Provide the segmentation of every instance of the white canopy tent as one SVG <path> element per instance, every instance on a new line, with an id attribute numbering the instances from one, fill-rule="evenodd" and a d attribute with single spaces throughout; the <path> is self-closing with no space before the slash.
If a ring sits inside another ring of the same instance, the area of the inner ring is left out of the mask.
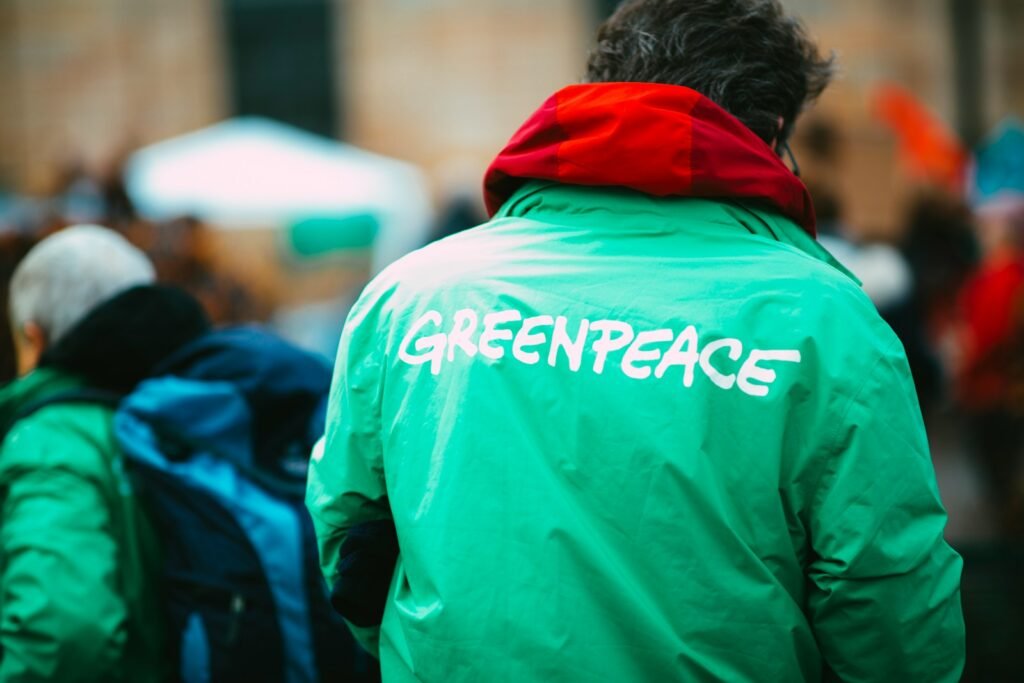
<path id="1" fill-rule="evenodd" d="M 249 117 L 229 120 L 204 129 L 143 148 L 132 156 L 126 168 L 126 187 L 140 214 L 155 221 L 187 215 L 194 216 L 216 228 L 226 230 L 255 227 L 284 229 L 304 220 L 341 218 L 358 214 L 375 216 L 378 228 L 373 247 L 373 271 L 377 271 L 405 253 L 422 245 L 428 237 L 432 215 L 425 176 L 414 166 L 306 132 L 272 120 Z"/>

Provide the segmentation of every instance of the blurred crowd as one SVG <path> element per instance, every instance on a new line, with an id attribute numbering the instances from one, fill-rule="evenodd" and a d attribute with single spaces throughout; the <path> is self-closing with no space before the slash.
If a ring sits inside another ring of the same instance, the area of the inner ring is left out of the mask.
<path id="1" fill-rule="evenodd" d="M 138 215 L 123 182 L 122 164 L 117 163 L 102 171 L 91 170 L 78 163 L 69 163 L 55 175 L 54 186 L 40 197 L 0 196 L 0 266 L 2 286 L 3 332 L 0 336 L 0 376 L 5 382 L 15 377 L 15 368 L 6 309 L 9 297 L 7 289 L 16 266 L 31 247 L 49 235 L 74 224 L 99 224 L 117 231 L 146 253 L 154 264 L 160 281 L 179 286 L 198 298 L 215 323 L 224 324 L 267 320 L 271 311 L 241 284 L 218 268 L 210 249 L 207 227 L 194 217 L 186 216 L 163 222 L 147 221 Z"/>

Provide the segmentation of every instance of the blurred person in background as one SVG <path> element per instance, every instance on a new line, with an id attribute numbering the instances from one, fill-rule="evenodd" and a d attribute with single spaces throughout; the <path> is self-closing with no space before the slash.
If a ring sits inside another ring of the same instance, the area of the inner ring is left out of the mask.
<path id="1" fill-rule="evenodd" d="M 469 159 L 455 158 L 442 166 L 439 172 L 439 196 L 441 197 L 440 210 L 431 233 L 431 241 L 442 239 L 479 225 L 487 220 L 485 209 L 479 193 L 479 167 Z"/>
<path id="2" fill-rule="evenodd" d="M 845 219 L 839 184 L 846 171 L 843 166 L 845 142 L 837 123 L 819 117 L 802 125 L 797 135 L 797 142 L 804 151 L 801 157 L 802 176 L 812 197 L 818 224 L 818 241 L 844 266 L 856 276 L 865 292 L 904 345 L 922 410 L 926 416 L 935 397 L 940 395 L 942 373 L 938 360 L 915 306 L 915 275 L 904 255 L 892 245 L 864 239 Z"/>
<path id="3" fill-rule="evenodd" d="M 968 429 L 973 452 L 982 467 L 999 524 L 1004 533 L 1015 538 L 1024 536 L 1024 481 L 1021 470 L 1021 450 L 1024 445 L 1024 124 L 1010 120 L 977 151 L 973 193 L 975 222 L 981 258 L 978 268 L 965 284 L 960 297 L 962 340 L 957 366 L 960 402 L 968 416 Z"/>
<path id="4" fill-rule="evenodd" d="M 77 226 L 58 232 L 35 246 L 18 266 L 11 281 L 9 310 L 20 377 L 0 392 L 0 428 L 5 435 L 0 456 L 0 581 L 4 596 L 0 608 L 0 682 L 21 681 L 161 681 L 164 674 L 163 623 L 155 581 L 159 575 L 157 539 L 125 473 L 122 456 L 114 441 L 110 408 L 91 402 L 53 401 L 58 396 L 85 389 L 127 392 L 167 355 L 209 327 L 199 305 L 185 295 L 151 285 L 156 273 L 146 256 L 114 232 L 97 226 Z"/>
<path id="5" fill-rule="evenodd" d="M 321 544 L 321 561 L 337 605 L 380 656 L 385 681 L 538 680 L 957 681 L 965 660 L 958 557 L 943 540 L 945 521 L 911 377 L 901 345 L 852 277 L 814 240 L 816 221 L 807 190 L 780 159 L 799 113 L 827 86 L 832 65 L 774 0 L 631 0 L 601 28 L 585 84 L 567 87 L 546 101 L 499 155 L 484 180 L 492 221 L 401 259 L 368 286 L 348 319 L 340 347 L 323 451 L 313 459 L 308 497 Z"/>
<path id="6" fill-rule="evenodd" d="M 70 224 L 99 222 L 122 233 L 137 217 L 133 202 L 129 196 L 124 181 L 124 167 L 129 156 L 128 150 L 132 147 L 126 146 L 98 169 L 73 156 L 58 167 L 50 203 L 53 209 Z"/>
<path id="7" fill-rule="evenodd" d="M 914 274 L 904 256 L 894 247 L 885 243 L 859 241 L 842 219 L 841 201 L 827 189 L 808 184 L 818 220 L 818 240 L 833 257 L 858 278 L 864 291 L 903 344 L 923 413 L 927 416 L 930 405 L 941 392 L 941 369 L 921 319 L 917 315 L 914 303 Z"/>
<path id="8" fill-rule="evenodd" d="M 58 171 L 58 175 L 52 203 L 54 211 L 71 223 L 86 223 L 103 221 L 106 213 L 107 205 L 102 181 L 80 161 L 72 159 L 63 164 Z"/>
<path id="9" fill-rule="evenodd" d="M 949 364 L 958 344 L 958 294 L 975 268 L 978 251 L 969 209 L 960 197 L 932 190 L 921 193 L 912 200 L 905 218 L 901 248 L 912 273 L 913 291 L 909 305 L 893 323 L 898 332 L 904 328 L 918 342 L 907 346 L 923 406 L 948 402 L 952 381 Z M 916 368 L 914 350 L 919 354 Z M 917 367 L 925 370 L 918 374 Z"/>

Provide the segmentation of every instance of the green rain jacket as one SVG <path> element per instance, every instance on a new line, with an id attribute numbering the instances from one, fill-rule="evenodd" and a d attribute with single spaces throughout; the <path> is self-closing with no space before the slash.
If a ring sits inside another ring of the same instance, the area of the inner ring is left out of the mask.
<path id="1" fill-rule="evenodd" d="M 0 683 L 51 681 L 62 683 L 155 683 L 166 680 L 165 620 L 158 582 L 162 573 L 159 538 L 126 476 L 123 455 L 115 440 L 112 409 L 83 395 L 83 390 L 127 394 L 171 353 L 210 329 L 200 304 L 182 291 L 158 286 L 139 286 L 123 291 L 98 305 L 44 353 L 38 369 L 0 389 L 0 546 Z"/>
<path id="2" fill-rule="evenodd" d="M 0 607 L 0 682 L 57 681 L 61 683 L 122 681 L 140 683 L 161 681 L 163 622 L 153 581 L 160 571 L 156 538 L 131 491 L 112 432 L 112 410 L 101 405 L 80 403 L 56 403 L 15 422 L 0 448 L 0 585 L 3 597 Z M 9 385 L 0 395 L 0 422 L 6 425 L 29 405 L 82 387 L 78 380 L 60 371 L 42 368 Z"/>
<path id="3" fill-rule="evenodd" d="M 716 106 L 682 87 L 610 85 L 563 90 L 521 131 L 488 174 L 489 201 L 503 206 L 491 222 L 406 256 L 371 283 L 350 314 L 341 343 L 324 450 L 314 458 L 308 494 L 328 583 L 336 581 L 339 548 L 354 523 L 393 518 L 400 548 L 380 632 L 360 634 L 379 654 L 385 681 L 881 681 L 956 682 L 965 656 L 959 589 L 961 558 L 942 540 L 945 521 L 915 392 L 901 345 L 855 282 L 811 237 L 813 218 L 786 189 L 800 186 L 766 146 Z M 691 159 L 693 183 L 668 191 L 630 178 L 676 172 L 677 159 Z M 729 174 L 745 163 L 761 183 L 744 183 Z M 558 167 L 545 154 L 544 145 L 557 145 Z M 733 187 L 735 198 L 704 199 Z"/>

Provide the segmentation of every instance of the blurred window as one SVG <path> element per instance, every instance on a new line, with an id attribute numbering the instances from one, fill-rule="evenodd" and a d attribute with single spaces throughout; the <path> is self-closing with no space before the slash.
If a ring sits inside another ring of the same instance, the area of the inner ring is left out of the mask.
<path id="1" fill-rule="evenodd" d="M 342 89 L 336 88 L 334 39 L 335 3 L 330 0 L 223 0 L 233 109 L 236 115 L 257 115 L 272 118 L 320 134 L 333 137 L 339 133 L 336 96 Z"/>

